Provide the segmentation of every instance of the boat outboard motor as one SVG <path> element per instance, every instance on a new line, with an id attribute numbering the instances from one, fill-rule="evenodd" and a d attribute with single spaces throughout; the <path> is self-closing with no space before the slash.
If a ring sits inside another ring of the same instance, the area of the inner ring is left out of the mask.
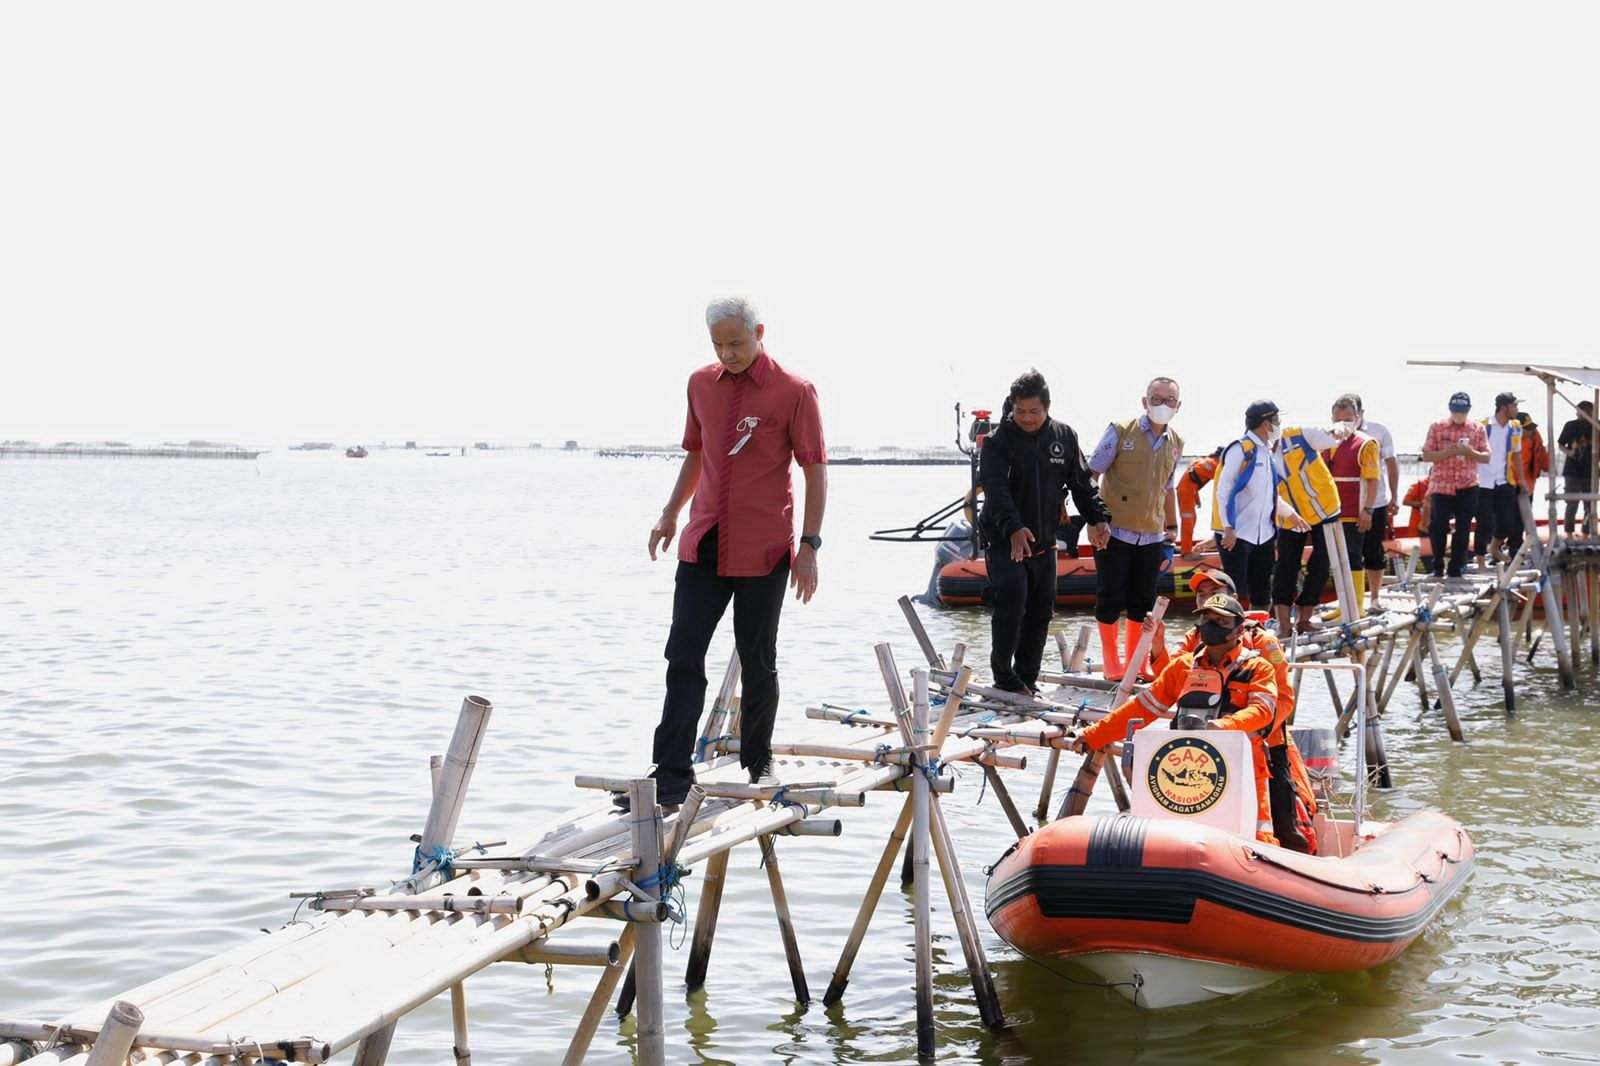
<path id="1" fill-rule="evenodd" d="M 940 541 L 936 544 L 935 558 L 927 589 L 918 599 L 926 604 L 937 604 L 939 600 L 938 578 L 943 568 L 953 562 L 968 560 L 977 555 L 971 526 L 963 517 L 957 517 L 946 528 Z"/>

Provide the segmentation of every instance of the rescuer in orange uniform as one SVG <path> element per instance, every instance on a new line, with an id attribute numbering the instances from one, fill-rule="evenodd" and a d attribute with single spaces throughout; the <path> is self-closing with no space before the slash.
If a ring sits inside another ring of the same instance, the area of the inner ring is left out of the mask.
<path id="1" fill-rule="evenodd" d="M 1098 751 L 1124 738 L 1129 720 L 1142 715 L 1147 723 L 1158 717 L 1172 717 L 1172 708 L 1206 717 L 1206 729 L 1247 731 L 1253 735 L 1252 751 L 1258 802 L 1257 840 L 1276 845 L 1271 811 L 1266 741 L 1276 719 L 1278 690 L 1273 667 L 1265 658 L 1241 644 L 1246 631 L 1245 611 L 1234 597 L 1217 593 L 1206 600 L 1199 611 L 1202 617 L 1198 630 L 1204 651 L 1175 655 L 1150 687 L 1084 730 L 1073 746 L 1078 752 Z"/>
<path id="2" fill-rule="evenodd" d="M 1271 616 L 1266 611 L 1248 611 L 1241 643 L 1247 649 L 1255 652 L 1272 665 L 1277 689 L 1277 711 L 1266 739 L 1269 779 L 1269 794 L 1275 834 L 1284 848 L 1317 854 L 1316 834 L 1312 821 L 1316 811 L 1315 795 L 1303 758 L 1288 729 L 1292 723 L 1297 699 L 1285 654 L 1276 633 L 1265 627 Z M 1219 593 L 1234 595 L 1234 582 L 1221 568 L 1199 567 L 1191 574 L 1189 585 L 1199 603 Z M 1198 628 L 1190 630 L 1176 654 L 1194 653 L 1201 648 Z"/>
<path id="3" fill-rule="evenodd" d="M 1179 480 L 1177 488 L 1181 529 L 1180 536 L 1180 552 L 1185 555 L 1192 554 L 1194 547 L 1194 532 L 1196 523 L 1199 497 L 1203 488 L 1211 482 L 1216 475 L 1223 449 L 1219 447 L 1210 455 L 1195 461 Z"/>

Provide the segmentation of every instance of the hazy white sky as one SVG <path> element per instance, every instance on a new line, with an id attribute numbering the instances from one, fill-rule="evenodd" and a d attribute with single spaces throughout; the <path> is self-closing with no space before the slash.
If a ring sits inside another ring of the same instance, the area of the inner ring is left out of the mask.
<path id="1" fill-rule="evenodd" d="M 1294 418 L 1322 418 L 1335 392 L 1358 387 L 1407 450 L 1457 386 L 1485 403 L 1504 381 L 1401 366 L 1415 355 L 1595 363 L 1600 261 L 1600 65 L 1594 62 L 1600 8 L 1587 4 L 532 4 L 315 3 L 9 3 L 0 8 L 0 360 L 0 437 L 288 440 L 676 441 L 686 373 L 711 357 L 701 315 L 709 295 L 746 291 L 764 308 L 771 352 L 819 386 L 830 441 L 841 444 L 947 442 L 953 402 L 996 405 L 1008 379 L 1034 363 L 1053 381 L 1057 414 L 1086 427 L 1132 412 L 1147 377 L 1170 372 L 1187 385 L 1180 426 L 1196 451 L 1232 435 L 1247 400 L 1270 395 Z"/>

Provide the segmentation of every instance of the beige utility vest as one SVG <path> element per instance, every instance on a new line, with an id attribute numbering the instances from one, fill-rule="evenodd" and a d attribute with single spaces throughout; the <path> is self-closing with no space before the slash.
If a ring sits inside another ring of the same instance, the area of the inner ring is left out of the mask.
<path id="1" fill-rule="evenodd" d="M 1100 480 L 1100 494 L 1110 513 L 1113 526 L 1140 533 L 1155 534 L 1163 531 L 1166 492 L 1182 453 L 1183 441 L 1168 427 L 1160 448 L 1153 447 L 1138 417 L 1123 424 L 1115 424 L 1119 435 L 1115 458 Z"/>

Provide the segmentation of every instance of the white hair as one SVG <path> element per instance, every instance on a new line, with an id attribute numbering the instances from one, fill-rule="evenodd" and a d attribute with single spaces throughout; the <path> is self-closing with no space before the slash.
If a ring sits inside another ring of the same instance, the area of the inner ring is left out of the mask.
<path id="1" fill-rule="evenodd" d="M 720 322 L 734 318 L 740 319 L 748 330 L 753 332 L 760 321 L 759 313 L 751 301 L 744 297 L 732 296 L 712 300 L 708 305 L 706 311 L 707 327 L 714 326 Z"/>

